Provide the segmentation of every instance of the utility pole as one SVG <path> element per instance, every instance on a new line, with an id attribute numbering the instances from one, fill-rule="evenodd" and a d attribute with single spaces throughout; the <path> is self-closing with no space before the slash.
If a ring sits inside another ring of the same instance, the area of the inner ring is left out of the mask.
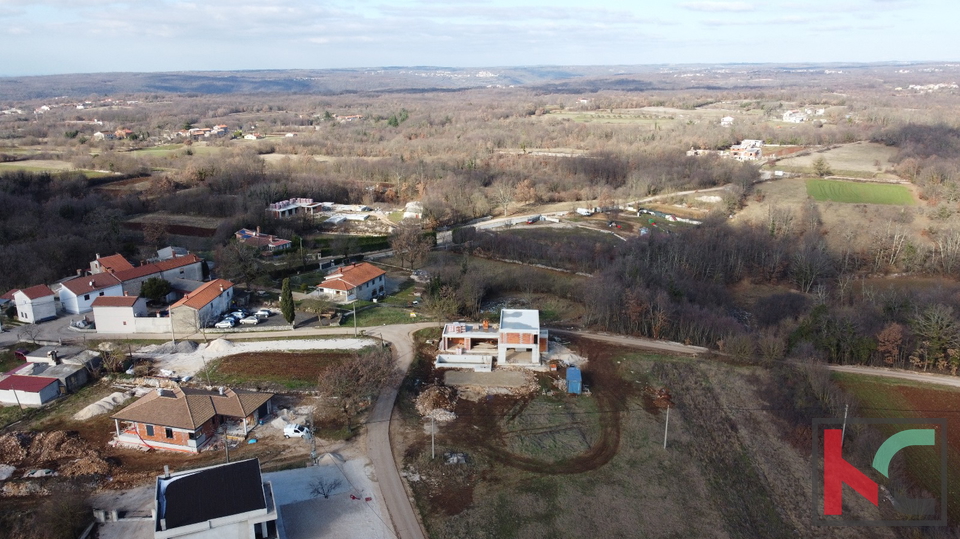
<path id="1" fill-rule="evenodd" d="M 355 337 L 359 336 L 358 335 L 357 323 L 356 314 L 356 299 L 353 304 L 353 318 L 355 329 Z"/>
<path id="2" fill-rule="evenodd" d="M 844 418 L 843 423 L 841 435 L 841 450 L 842 448 L 843 442 L 845 434 L 845 429 L 847 421 L 848 412 L 849 408 L 849 404 L 845 404 Z"/>
<path id="3" fill-rule="evenodd" d="M 435 418 L 431 415 L 431 459 L 435 459 Z"/>
<path id="4" fill-rule="evenodd" d="M 663 448 L 666 449 L 667 445 L 667 440 L 669 421 L 670 406 L 668 406 L 667 409 L 664 436 Z"/>

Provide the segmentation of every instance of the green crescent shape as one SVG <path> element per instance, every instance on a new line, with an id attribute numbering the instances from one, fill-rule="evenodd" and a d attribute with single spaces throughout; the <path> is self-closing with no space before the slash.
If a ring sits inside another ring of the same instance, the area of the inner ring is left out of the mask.
<path id="1" fill-rule="evenodd" d="M 888 438 L 880 447 L 875 455 L 872 465 L 875 469 L 888 478 L 889 465 L 894 455 L 904 448 L 912 446 L 930 446 L 935 445 L 935 429 L 912 429 L 899 432 Z"/>

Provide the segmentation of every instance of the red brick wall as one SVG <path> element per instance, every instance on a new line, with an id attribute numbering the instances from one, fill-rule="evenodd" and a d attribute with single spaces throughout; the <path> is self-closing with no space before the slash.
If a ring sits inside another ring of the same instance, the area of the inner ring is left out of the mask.
<path id="1" fill-rule="evenodd" d="M 148 436 L 145 424 L 137 423 L 136 425 L 137 431 L 140 437 L 147 441 L 151 441 L 162 442 L 171 444 L 187 446 L 189 442 L 189 433 L 184 431 L 173 429 L 173 438 L 165 437 L 166 427 L 154 425 L 154 436 Z"/>

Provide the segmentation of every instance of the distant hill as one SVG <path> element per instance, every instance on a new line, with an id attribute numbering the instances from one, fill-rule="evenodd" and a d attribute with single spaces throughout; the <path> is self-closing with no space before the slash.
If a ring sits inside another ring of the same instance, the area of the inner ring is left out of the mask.
<path id="1" fill-rule="evenodd" d="M 750 64 L 702 65 L 594 66 L 541 66 L 486 68 L 400 67 L 312 70 L 280 70 L 73 74 L 25 77 L 0 77 L 0 99 L 6 101 L 50 98 L 64 96 L 76 98 L 124 94 L 231 94 L 290 93 L 327 95 L 351 93 L 383 93 L 453 91 L 489 87 L 525 87 L 547 93 L 574 93 L 607 90 L 635 91 L 689 88 L 718 89 L 753 88 L 789 85 L 802 77 L 808 82 L 810 77 L 823 76 L 830 69 L 840 73 L 863 74 L 903 63 L 891 64 L 772 65 Z"/>

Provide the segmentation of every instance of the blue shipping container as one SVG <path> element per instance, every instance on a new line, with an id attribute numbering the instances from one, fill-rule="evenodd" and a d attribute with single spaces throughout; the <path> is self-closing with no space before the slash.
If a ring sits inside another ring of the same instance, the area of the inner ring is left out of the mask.
<path id="1" fill-rule="evenodd" d="M 582 382 L 581 371 L 576 367 L 568 367 L 566 371 L 566 376 L 568 393 L 573 394 L 581 394 L 582 388 Z"/>

